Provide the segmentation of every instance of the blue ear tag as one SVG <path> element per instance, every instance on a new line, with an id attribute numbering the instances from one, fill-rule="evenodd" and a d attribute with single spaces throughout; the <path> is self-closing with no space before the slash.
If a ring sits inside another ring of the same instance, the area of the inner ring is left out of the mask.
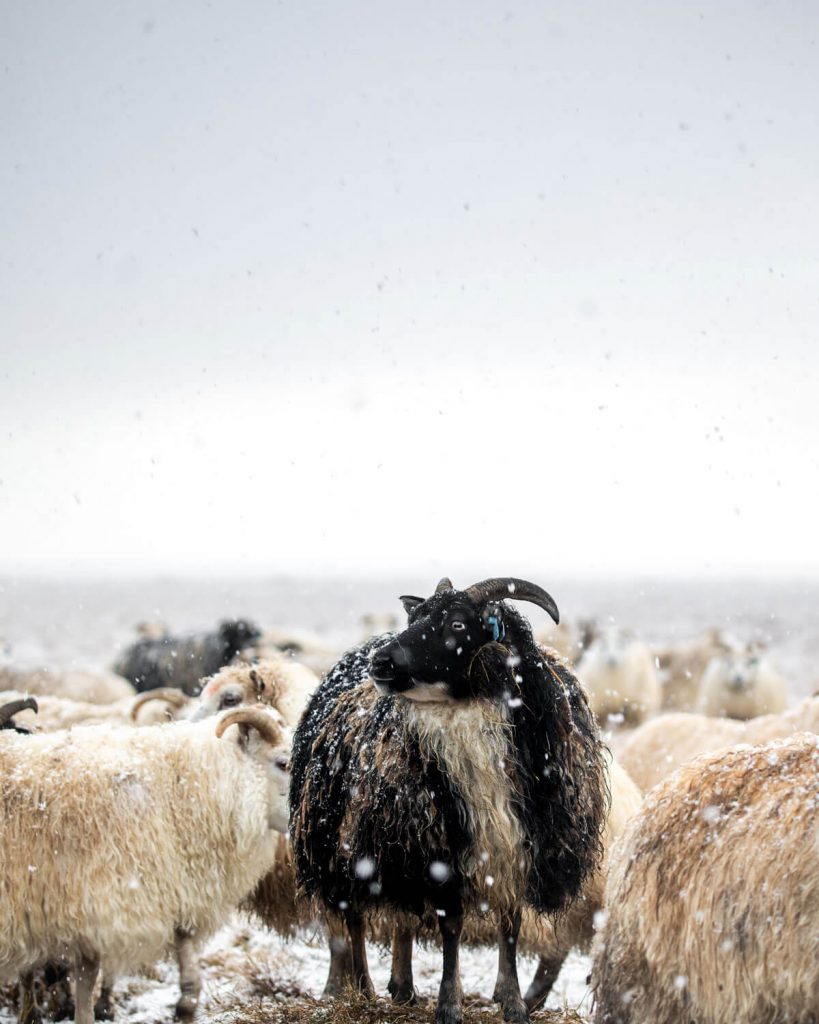
<path id="1" fill-rule="evenodd" d="M 501 623 L 499 628 L 498 617 L 493 615 L 488 617 L 487 621 L 492 625 L 493 631 L 493 641 L 496 642 L 505 638 L 505 626 Z"/>

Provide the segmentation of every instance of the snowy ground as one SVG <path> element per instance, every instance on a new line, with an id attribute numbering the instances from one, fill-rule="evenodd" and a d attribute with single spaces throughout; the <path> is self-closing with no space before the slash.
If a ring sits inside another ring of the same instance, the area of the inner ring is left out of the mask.
<path id="1" fill-rule="evenodd" d="M 261 1011 L 265 1019 L 292 1019 L 297 1009 L 321 994 L 330 960 L 326 941 L 318 931 L 285 941 L 263 928 L 255 928 L 239 917 L 207 943 L 202 955 L 203 985 L 198 1021 L 231 1024 L 247 1018 L 249 1011 Z M 137 1024 L 154 1024 L 172 1019 L 179 993 L 177 968 L 172 961 L 162 962 L 143 974 L 119 978 L 116 989 L 117 1020 Z M 496 953 L 492 950 L 463 949 L 461 969 L 465 996 L 479 996 L 487 1002 L 478 1012 L 488 1021 L 502 1019 L 498 1010 L 489 1004 L 495 979 Z M 584 1015 L 588 1007 L 587 977 L 590 965 L 588 958 L 574 953 L 568 958 L 546 1008 L 570 1008 Z M 440 978 L 440 954 L 436 949 L 417 948 L 414 955 L 415 982 L 423 1005 L 428 999 L 431 1010 Z M 370 945 L 368 951 L 371 974 L 378 994 L 385 995 L 389 972 L 389 954 Z M 520 961 L 521 985 L 526 987 L 535 967 L 535 961 L 527 958 Z M 0 1024 L 13 1024 L 16 1020 L 12 1007 L 0 1005 Z M 383 1003 L 384 1021 L 390 1021 L 390 1004 Z M 327 1022 L 333 1022 L 332 1004 L 327 1005 Z M 547 1013 L 533 1017 L 548 1019 Z"/>

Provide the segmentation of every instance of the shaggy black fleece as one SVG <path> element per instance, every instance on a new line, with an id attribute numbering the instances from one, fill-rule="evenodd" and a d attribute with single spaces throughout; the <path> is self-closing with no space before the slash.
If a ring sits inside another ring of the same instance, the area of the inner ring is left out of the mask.
<path id="1" fill-rule="evenodd" d="M 461 903 L 474 909 L 479 896 L 456 868 L 444 881 L 429 877 L 433 861 L 455 866 L 471 839 L 467 830 L 469 793 L 459 792 L 435 762 L 425 759 L 405 722 L 408 702 L 400 696 L 380 696 L 368 676 L 370 654 L 395 636 L 379 636 L 346 653 L 314 693 L 295 735 L 292 760 L 291 829 L 298 883 L 303 896 L 318 897 L 329 908 L 365 910 L 383 902 L 398 910 L 420 914 L 431 909 L 453 912 Z M 506 767 L 514 811 L 519 819 L 532 864 L 527 883 L 526 901 L 539 912 L 559 912 L 574 898 L 601 858 L 601 833 L 608 807 L 608 793 L 598 729 L 576 678 L 562 662 L 537 647 L 524 617 L 504 602 L 505 640 L 483 646 L 469 668 L 473 691 L 483 699 L 506 703 L 511 724 Z"/>

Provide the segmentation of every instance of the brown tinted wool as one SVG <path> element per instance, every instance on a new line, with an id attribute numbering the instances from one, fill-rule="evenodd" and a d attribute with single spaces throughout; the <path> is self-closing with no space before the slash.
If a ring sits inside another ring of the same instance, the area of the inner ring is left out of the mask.
<path id="1" fill-rule="evenodd" d="M 593 976 L 596 1024 L 736 1024 L 805 1024 L 819 1020 L 819 879 L 817 835 L 819 827 L 819 738 L 812 733 L 757 747 L 741 747 L 692 761 L 647 795 L 643 811 L 631 823 L 617 851 L 606 889 L 607 921 L 595 944 Z"/>
<path id="2" fill-rule="evenodd" d="M 645 792 L 667 777 L 681 765 L 702 754 L 743 743 L 758 744 L 789 736 L 798 731 L 819 731 L 819 697 L 809 697 L 795 707 L 781 714 L 759 716 L 744 722 L 681 712 L 662 715 L 638 728 L 623 747 L 621 761 L 639 788 Z"/>

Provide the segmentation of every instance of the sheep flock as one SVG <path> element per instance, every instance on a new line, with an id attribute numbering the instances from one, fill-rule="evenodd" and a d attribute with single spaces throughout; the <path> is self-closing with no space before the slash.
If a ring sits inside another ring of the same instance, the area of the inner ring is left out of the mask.
<path id="1" fill-rule="evenodd" d="M 819 1017 L 819 697 L 809 670 L 800 678 L 772 638 L 734 614 L 726 628 L 648 630 L 563 608 L 536 582 L 496 575 L 464 587 L 445 577 L 421 594 L 345 617 L 343 630 L 306 616 L 299 626 L 223 616 L 207 629 L 179 630 L 146 603 L 139 622 L 92 657 L 48 658 L 3 628 L 0 676 L 0 1024 L 108 1020 L 145 1024 L 167 1019 L 279 1024 L 562 1022 L 589 1024 L 817 1024 Z"/>

